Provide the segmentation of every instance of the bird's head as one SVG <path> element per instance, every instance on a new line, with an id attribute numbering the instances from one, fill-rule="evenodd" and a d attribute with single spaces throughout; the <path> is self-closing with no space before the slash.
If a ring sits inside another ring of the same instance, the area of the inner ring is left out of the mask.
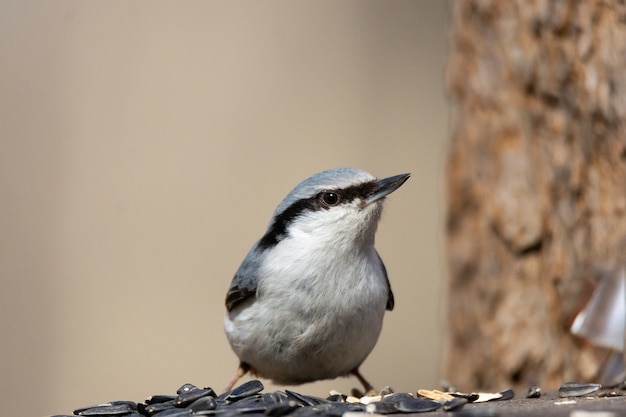
<path id="1" fill-rule="evenodd" d="M 276 208 L 265 235 L 258 243 L 260 249 L 271 248 L 287 237 L 303 236 L 308 239 L 315 239 L 319 242 L 373 242 L 375 232 L 382 209 L 382 203 L 385 197 L 397 189 L 409 178 L 410 174 L 402 174 L 382 179 L 378 179 L 363 170 L 351 168 L 337 168 L 318 173 L 308 178 L 295 187 Z"/>

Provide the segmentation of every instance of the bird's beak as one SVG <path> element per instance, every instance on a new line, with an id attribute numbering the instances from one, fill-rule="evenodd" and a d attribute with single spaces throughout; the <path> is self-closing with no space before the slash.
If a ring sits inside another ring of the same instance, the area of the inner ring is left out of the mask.
<path id="1" fill-rule="evenodd" d="M 370 204 L 383 198 L 397 189 L 410 177 L 410 173 L 401 174 L 381 179 L 375 182 L 375 187 L 370 195 L 365 199 L 365 205 Z"/>

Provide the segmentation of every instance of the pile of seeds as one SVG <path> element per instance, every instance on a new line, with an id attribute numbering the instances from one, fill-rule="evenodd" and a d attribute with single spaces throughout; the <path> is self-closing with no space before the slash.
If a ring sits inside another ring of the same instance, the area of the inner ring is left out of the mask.
<path id="1" fill-rule="evenodd" d="M 393 393 L 391 389 L 384 389 L 378 395 L 348 396 L 333 391 L 327 398 L 322 398 L 298 393 L 290 390 L 262 393 L 264 388 L 260 380 L 251 380 L 230 391 L 218 396 L 212 388 L 200 388 L 192 384 L 185 384 L 176 391 L 176 395 L 154 395 L 139 403 L 128 401 L 117 401 L 76 409 L 72 415 L 57 415 L 51 417 L 71 417 L 75 416 L 104 417 L 183 417 L 203 416 L 234 417 L 244 414 L 248 417 L 281 417 L 285 416 L 302 417 L 354 417 L 351 413 L 389 414 L 429 412 L 441 409 L 445 411 L 457 411 L 468 403 L 509 400 L 514 397 L 514 392 L 509 389 L 496 393 L 466 393 L 419 390 L 417 395 L 406 393 Z M 566 383 L 559 390 L 559 397 L 572 397 L 589 395 L 601 389 L 601 385 L 595 384 Z M 531 386 L 525 398 L 540 398 L 541 390 L 536 386 Z"/>
<path id="2" fill-rule="evenodd" d="M 450 394 L 437 391 L 424 391 L 417 395 L 406 393 L 383 392 L 379 395 L 356 397 L 333 392 L 326 398 L 322 398 L 298 393 L 290 390 L 262 393 L 264 388 L 260 380 L 251 380 L 230 391 L 218 396 L 212 388 L 200 388 L 190 384 L 185 384 L 176 391 L 177 395 L 153 395 L 140 404 L 130 401 L 117 401 L 81 408 L 74 410 L 73 415 L 96 417 L 114 416 L 119 417 L 166 417 L 205 416 L 234 417 L 244 413 L 247 417 L 261 416 L 276 417 L 288 416 L 301 417 L 339 417 L 351 412 L 363 412 L 380 414 L 413 413 L 427 412 L 442 409 L 448 411 L 459 410 L 465 403 L 479 401 L 479 394 Z M 506 396 L 498 395 L 500 399 L 512 398 L 512 391 L 507 390 Z M 66 415 L 58 415 L 52 417 L 71 417 Z"/>

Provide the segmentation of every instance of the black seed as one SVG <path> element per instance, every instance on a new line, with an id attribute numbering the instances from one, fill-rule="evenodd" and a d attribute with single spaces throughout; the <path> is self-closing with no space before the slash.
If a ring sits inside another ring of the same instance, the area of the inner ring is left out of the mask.
<path id="1" fill-rule="evenodd" d="M 261 392 L 264 388 L 263 384 L 258 380 L 250 380 L 235 388 L 231 391 L 228 394 L 225 398 L 226 400 L 231 402 L 236 401 L 254 394 Z"/>
<path id="2" fill-rule="evenodd" d="M 513 399 L 515 395 L 513 390 L 511 389 L 505 389 L 507 390 L 500 391 L 500 394 L 503 396 L 497 400 L 499 401 Z"/>
<path id="3" fill-rule="evenodd" d="M 341 394 L 333 394 L 335 395 L 331 395 L 326 398 L 328 401 L 335 402 L 341 402 L 345 401 L 347 397 Z"/>
<path id="4" fill-rule="evenodd" d="M 195 415 L 213 416 L 217 415 L 224 416 L 228 414 L 230 412 L 226 409 L 215 409 L 213 410 L 200 410 L 196 412 L 192 412 L 192 415 L 197 416 Z M 236 411 L 233 412 L 236 413 Z M 159 416 L 154 416 L 157 417 Z"/>
<path id="5" fill-rule="evenodd" d="M 324 411 L 324 415 L 334 417 L 341 417 L 346 412 L 361 412 L 365 411 L 365 405 L 358 403 L 349 403 L 329 403 L 322 405 L 314 406 L 313 409 L 318 407 Z"/>
<path id="6" fill-rule="evenodd" d="M 149 414 L 146 410 L 147 405 L 144 403 L 137 403 L 137 409 L 139 413 L 145 416 L 148 416 Z"/>
<path id="7" fill-rule="evenodd" d="M 450 394 L 456 397 L 463 398 L 467 399 L 469 403 L 471 403 L 479 399 L 480 395 L 476 393 L 465 393 L 455 392 Z"/>
<path id="8" fill-rule="evenodd" d="M 586 383 L 567 382 L 559 388 L 559 397 L 575 397 L 588 395 L 600 390 L 602 386 L 600 384 Z"/>
<path id="9" fill-rule="evenodd" d="M 398 393 L 394 393 L 386 396 L 381 400 L 382 402 L 397 403 L 403 400 L 410 400 L 415 399 L 415 397 L 408 393 L 404 393 L 400 392 Z"/>
<path id="10" fill-rule="evenodd" d="M 289 390 L 285 390 L 285 392 L 289 397 L 293 399 L 298 403 L 304 406 L 312 406 L 329 403 L 329 401 L 325 399 L 319 397 L 309 396 L 297 393 Z"/>
<path id="11" fill-rule="evenodd" d="M 163 402 L 161 403 L 157 403 L 149 405 L 145 408 L 146 413 L 150 416 L 160 412 L 171 409 L 175 407 L 174 403 L 174 399 L 170 401 Z"/>
<path id="12" fill-rule="evenodd" d="M 277 391 L 273 392 L 267 393 L 262 394 L 263 400 L 268 406 L 274 405 L 285 404 L 289 403 L 291 400 L 289 396 L 285 393 L 281 391 Z"/>
<path id="13" fill-rule="evenodd" d="M 387 414 L 397 413 L 398 411 L 395 403 L 383 401 L 377 401 L 366 405 L 366 410 L 368 413 Z"/>
<path id="14" fill-rule="evenodd" d="M 133 411 L 137 410 L 136 404 L 134 402 L 116 401 L 118 402 L 113 402 L 85 408 L 74 411 L 74 414 L 84 416 L 113 416 L 127 414 Z"/>
<path id="15" fill-rule="evenodd" d="M 194 412 L 205 410 L 212 410 L 216 408 L 217 404 L 215 398 L 208 396 L 203 397 L 199 398 L 189 405 L 188 408 Z"/>
<path id="16" fill-rule="evenodd" d="M 255 408 L 264 407 L 262 408 L 267 408 L 268 404 L 266 403 L 262 394 L 255 394 L 250 396 L 242 398 L 242 399 L 228 404 L 223 406 L 222 408 L 227 407 L 231 409 Z"/>
<path id="17" fill-rule="evenodd" d="M 193 412 L 189 409 L 174 408 L 172 409 L 166 410 L 158 413 L 158 417 L 180 417 L 191 416 Z"/>
<path id="18" fill-rule="evenodd" d="M 445 411 L 455 411 L 459 409 L 469 402 L 466 398 L 458 397 L 454 397 L 456 398 L 446 401 L 443 405 L 444 412 Z"/>
<path id="19" fill-rule="evenodd" d="M 538 386 L 533 384 L 528 388 L 528 392 L 527 393 L 526 398 L 540 398 L 541 396 L 541 390 Z"/>
<path id="20" fill-rule="evenodd" d="M 180 394 L 194 390 L 200 389 L 198 387 L 190 383 L 187 383 L 183 385 L 175 392 L 180 395 Z"/>
<path id="21" fill-rule="evenodd" d="M 176 400 L 176 396 L 170 395 L 154 395 L 149 397 L 148 397 L 145 402 L 147 405 L 159 403 Z"/>
<path id="22" fill-rule="evenodd" d="M 194 416 L 199 415 L 208 415 L 210 416 L 217 415 L 221 417 L 230 415 L 237 416 L 243 414 L 258 414 L 262 416 L 267 407 L 261 406 L 238 407 L 234 408 L 229 406 L 224 408 L 218 408 L 214 410 L 203 410 L 193 413 Z M 161 417 L 158 415 L 154 417 Z"/>
<path id="23" fill-rule="evenodd" d="M 324 416 L 324 412 L 313 407 L 299 407 L 292 412 L 290 416 L 293 417 L 320 417 Z"/>
<path id="24" fill-rule="evenodd" d="M 438 409 L 443 406 L 438 402 L 427 399 L 419 398 L 413 398 L 411 399 L 406 399 L 399 401 L 396 405 L 397 410 L 401 412 L 410 413 L 415 413 L 433 411 Z"/>
<path id="25" fill-rule="evenodd" d="M 214 396 L 215 392 L 210 388 L 206 389 L 197 389 L 185 392 L 178 395 L 174 401 L 175 407 L 185 407 L 200 398 L 208 396 Z"/>
<path id="26" fill-rule="evenodd" d="M 281 404 L 275 405 L 266 409 L 264 414 L 271 417 L 280 417 L 289 414 L 296 409 L 302 407 L 296 403 L 297 402 L 293 400 L 288 403 Z"/>

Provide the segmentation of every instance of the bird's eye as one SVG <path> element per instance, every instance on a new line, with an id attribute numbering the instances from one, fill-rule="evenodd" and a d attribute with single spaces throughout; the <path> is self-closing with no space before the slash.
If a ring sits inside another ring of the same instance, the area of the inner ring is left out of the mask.
<path id="1" fill-rule="evenodd" d="M 337 193 L 333 192 L 324 192 L 322 195 L 322 200 L 325 205 L 330 206 L 336 205 L 339 201 L 339 196 Z"/>

